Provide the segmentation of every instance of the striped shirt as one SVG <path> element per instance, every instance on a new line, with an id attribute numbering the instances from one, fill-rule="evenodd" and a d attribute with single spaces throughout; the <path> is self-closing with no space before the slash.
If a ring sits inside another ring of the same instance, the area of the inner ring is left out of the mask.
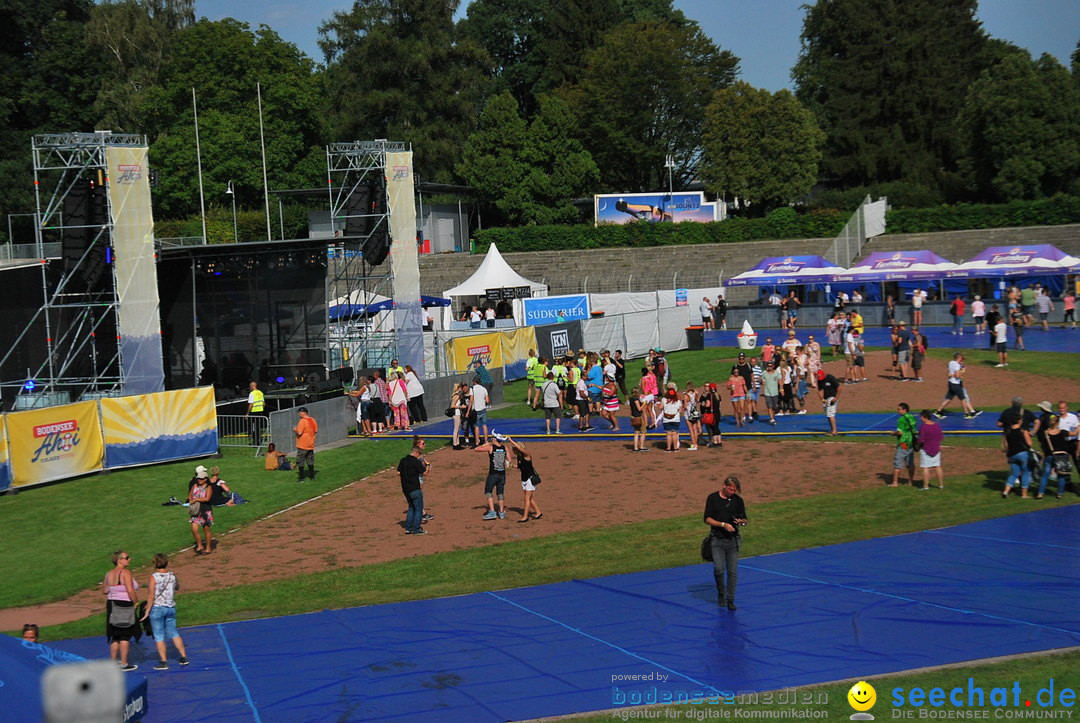
<path id="1" fill-rule="evenodd" d="M 752 377 L 753 389 L 757 390 L 761 389 L 762 381 L 762 376 L 764 371 L 760 364 L 755 364 L 752 368 Z"/>

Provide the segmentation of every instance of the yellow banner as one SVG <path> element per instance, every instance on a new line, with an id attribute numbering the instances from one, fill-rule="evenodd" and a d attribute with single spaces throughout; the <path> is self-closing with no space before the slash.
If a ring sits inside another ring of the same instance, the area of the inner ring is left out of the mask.
<path id="1" fill-rule="evenodd" d="M 481 363 L 488 368 L 503 367 L 502 344 L 502 336 L 499 332 L 458 337 L 447 343 L 446 348 L 449 365 L 457 372 L 467 372 L 475 368 Z"/>
<path id="2" fill-rule="evenodd" d="M 10 443 L 9 453 L 11 458 L 12 484 L 16 487 L 36 484 L 80 475 L 101 470 L 103 465 L 103 447 L 97 402 L 90 401 L 38 410 L 11 413 L 7 415 L 8 436 Z"/>
<path id="3" fill-rule="evenodd" d="M 140 443 L 167 437 L 188 438 L 210 431 L 216 431 L 217 423 L 213 387 L 202 387 L 141 395 L 101 399 L 101 411 L 104 437 L 106 445 Z"/>

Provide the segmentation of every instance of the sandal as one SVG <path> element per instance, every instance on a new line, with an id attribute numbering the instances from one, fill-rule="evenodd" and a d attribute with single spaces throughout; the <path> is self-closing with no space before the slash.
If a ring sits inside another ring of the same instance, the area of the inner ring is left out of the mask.
<path id="1" fill-rule="evenodd" d="M 543 513 L 539 513 L 541 514 L 534 515 L 530 518 L 533 520 L 538 520 L 542 518 L 543 518 Z"/>
<path id="2" fill-rule="evenodd" d="M 529 521 L 529 518 L 527 517 L 515 521 L 518 523 L 525 523 Z"/>

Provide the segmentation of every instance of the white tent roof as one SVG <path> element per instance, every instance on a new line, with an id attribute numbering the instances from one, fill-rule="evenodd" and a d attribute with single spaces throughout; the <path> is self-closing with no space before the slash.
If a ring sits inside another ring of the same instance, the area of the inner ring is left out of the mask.
<path id="1" fill-rule="evenodd" d="M 516 272 L 510 266 L 503 258 L 493 242 L 481 264 L 468 280 L 457 286 L 444 292 L 443 297 L 483 296 L 487 289 L 524 286 L 530 286 L 533 296 L 542 296 L 547 294 L 547 286 L 527 279 Z"/>

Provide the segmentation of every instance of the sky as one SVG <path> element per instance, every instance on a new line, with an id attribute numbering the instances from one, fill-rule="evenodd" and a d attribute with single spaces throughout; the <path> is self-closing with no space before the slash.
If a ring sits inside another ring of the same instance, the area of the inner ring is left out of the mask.
<path id="1" fill-rule="evenodd" d="M 813 0 L 675 0 L 674 5 L 701 26 L 720 48 L 729 50 L 740 58 L 740 78 L 754 86 L 772 91 L 791 87 L 790 71 L 798 56 L 803 15 L 802 5 Z M 1067 67 L 1080 35 L 1080 0 L 980 0 L 977 15 L 988 34 L 1026 48 L 1036 57 L 1047 51 Z M 317 45 L 317 27 L 335 11 L 349 9 L 353 3 L 337 0 L 197 0 L 196 13 L 215 21 L 229 16 L 248 23 L 254 28 L 264 23 L 319 62 L 324 59 Z"/>

